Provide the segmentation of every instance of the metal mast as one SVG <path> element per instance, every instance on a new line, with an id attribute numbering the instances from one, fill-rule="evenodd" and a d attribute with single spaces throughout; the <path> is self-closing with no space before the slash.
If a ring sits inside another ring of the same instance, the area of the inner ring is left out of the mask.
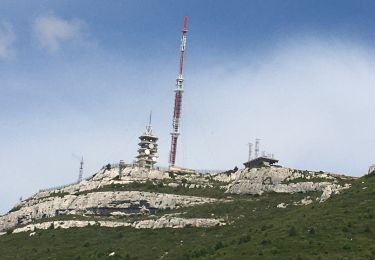
<path id="1" fill-rule="evenodd" d="M 252 150 L 253 144 L 252 143 L 248 143 L 249 148 L 248 155 L 248 160 L 249 162 L 252 158 Z"/>
<path id="2" fill-rule="evenodd" d="M 185 15 L 184 20 L 184 26 L 182 32 L 182 36 L 180 50 L 180 60 L 179 73 L 176 80 L 175 98 L 174 107 L 173 122 L 172 124 L 173 128 L 171 134 L 171 146 L 170 151 L 169 162 L 170 166 L 174 166 L 176 160 L 177 142 L 179 134 L 180 129 L 181 107 L 182 103 L 183 85 L 184 77 L 183 79 L 184 58 L 184 54 L 186 46 L 186 35 L 188 31 L 187 28 L 187 18 Z"/>
<path id="3" fill-rule="evenodd" d="M 84 162 L 83 161 L 83 157 L 82 157 L 80 162 L 79 175 L 78 182 L 81 182 L 82 181 L 83 173 L 83 166 Z"/>
<path id="4" fill-rule="evenodd" d="M 256 138 L 258 139 L 255 139 L 255 158 L 258 158 L 259 156 L 260 147 L 259 149 L 260 146 L 260 139 Z"/>

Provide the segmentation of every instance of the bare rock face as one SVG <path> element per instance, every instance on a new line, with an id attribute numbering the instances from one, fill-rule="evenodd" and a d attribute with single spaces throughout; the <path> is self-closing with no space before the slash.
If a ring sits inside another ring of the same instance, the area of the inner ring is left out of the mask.
<path id="1" fill-rule="evenodd" d="M 346 184 L 343 186 L 337 184 L 333 184 L 328 186 L 323 190 L 323 192 L 320 198 L 320 202 L 323 202 L 330 198 L 333 194 L 338 194 L 343 190 L 350 188 L 350 185 L 348 184 Z"/>
<path id="2" fill-rule="evenodd" d="M 333 194 L 338 194 L 341 190 L 349 188 L 350 185 L 341 186 L 336 183 L 340 176 L 328 173 L 306 171 L 302 171 L 286 168 L 270 166 L 272 167 L 269 167 L 246 169 L 239 170 L 233 173 L 229 174 L 222 173 L 215 176 L 214 179 L 221 182 L 230 182 L 226 186 L 226 193 L 237 194 L 256 194 L 260 195 L 266 192 L 289 193 L 295 193 L 299 192 L 303 193 L 308 192 L 323 192 L 322 196 L 320 200 L 322 202 L 329 198 Z"/>
<path id="3" fill-rule="evenodd" d="M 268 167 L 231 171 L 223 173 L 211 174 L 190 173 L 186 174 L 172 174 L 164 170 L 155 169 L 151 170 L 136 167 L 128 166 L 120 170 L 117 166 L 111 169 L 104 168 L 90 178 L 74 184 L 41 191 L 29 198 L 19 203 L 12 212 L 0 217 L 0 232 L 17 227 L 20 233 L 24 230 L 44 229 L 51 226 L 64 228 L 97 225 L 112 227 L 123 226 L 138 228 L 161 228 L 165 227 L 178 228 L 190 226 L 199 227 L 206 227 L 216 225 L 222 225 L 222 221 L 215 219 L 187 219 L 166 215 L 158 219 L 152 218 L 135 222 L 95 221 L 64 221 L 29 224 L 37 220 L 63 215 L 100 216 L 125 216 L 137 214 L 151 215 L 158 210 L 169 209 L 175 209 L 220 201 L 213 198 L 189 196 L 161 193 L 134 191 L 106 191 L 102 189 L 108 186 L 114 187 L 134 183 L 146 183 L 171 188 L 182 187 L 190 189 L 202 189 L 211 188 L 222 189 L 229 194 L 256 194 L 261 195 L 266 192 L 291 193 L 318 192 L 322 194 L 318 201 L 323 202 L 332 195 L 350 187 L 350 185 L 339 185 L 338 180 L 344 178 L 330 173 L 303 171 L 279 167 Z M 305 205 L 312 202 L 310 198 L 293 205 Z M 18 227 L 21 225 L 28 225 L 25 227 Z M 285 205 L 279 205 L 282 209 Z"/>
<path id="4" fill-rule="evenodd" d="M 146 212 L 152 213 L 159 209 L 173 209 L 206 203 L 210 203 L 216 201 L 216 199 L 177 195 L 171 194 L 156 193 L 133 191 L 119 191 L 117 192 L 95 192 L 82 195 L 67 195 L 63 197 L 50 197 L 42 199 L 38 201 L 35 200 L 25 203 L 23 207 L 16 211 L 0 217 L 0 231 L 10 228 L 20 224 L 26 224 L 34 220 L 62 215 L 115 215 L 120 213 L 127 214 L 138 214 Z"/>
<path id="5" fill-rule="evenodd" d="M 122 227 L 130 227 L 138 229 L 143 229 L 148 228 L 148 229 L 171 228 L 198 227 L 206 227 L 221 226 L 226 224 L 222 219 L 200 218 L 190 218 L 162 217 L 155 220 L 154 219 L 131 222 L 102 221 L 79 221 L 75 220 L 57 221 L 51 221 L 40 223 L 34 224 L 30 224 L 26 226 L 14 229 L 13 233 L 29 232 L 33 232 L 36 230 L 56 229 L 60 228 L 64 229 L 73 228 L 80 228 L 90 226 L 111 227 L 109 228 Z"/>

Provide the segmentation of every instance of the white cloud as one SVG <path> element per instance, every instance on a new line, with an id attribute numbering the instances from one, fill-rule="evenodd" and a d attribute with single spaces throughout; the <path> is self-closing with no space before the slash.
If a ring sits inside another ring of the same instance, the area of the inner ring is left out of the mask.
<path id="1" fill-rule="evenodd" d="M 0 24 L 0 58 L 5 58 L 9 57 L 13 52 L 14 54 L 13 44 L 16 37 L 12 27 L 11 24 L 3 22 L 4 23 Z"/>
<path id="2" fill-rule="evenodd" d="M 70 20 L 66 20 L 51 14 L 43 15 L 36 18 L 33 25 L 33 29 L 37 39 L 41 46 L 47 49 L 50 53 L 60 50 L 62 45 L 70 41 L 80 39 L 82 35 L 82 21 L 76 19 Z"/>
<path id="3" fill-rule="evenodd" d="M 202 71 L 190 71 L 187 77 L 184 105 L 184 131 L 181 136 L 188 145 L 185 149 L 187 166 L 217 168 L 225 168 L 235 164 L 239 166 L 247 157 L 246 143 L 256 137 L 262 138 L 262 149 L 275 153 L 283 165 L 305 169 L 328 170 L 356 175 L 364 174 L 371 163 L 375 163 L 374 158 L 375 150 L 373 146 L 375 123 L 372 119 L 375 108 L 375 76 L 372 69 L 375 65 L 374 50 L 360 44 L 350 43 L 344 41 L 328 42 L 324 40 L 300 39 L 286 43 L 281 47 L 256 60 L 250 57 L 243 57 L 236 61 L 237 65 L 233 69 L 233 61 Z"/>

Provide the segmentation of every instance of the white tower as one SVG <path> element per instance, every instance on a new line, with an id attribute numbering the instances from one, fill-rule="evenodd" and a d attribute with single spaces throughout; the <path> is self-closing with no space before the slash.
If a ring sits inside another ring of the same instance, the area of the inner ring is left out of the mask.
<path id="1" fill-rule="evenodd" d="M 156 164 L 158 156 L 157 153 L 158 146 L 157 142 L 158 138 L 152 132 L 152 128 L 151 124 L 152 114 L 150 113 L 149 123 L 146 127 L 146 130 L 144 134 L 139 137 L 140 140 L 139 144 L 137 160 L 137 164 L 141 167 L 149 168 L 149 169 L 153 168 L 154 164 Z"/>

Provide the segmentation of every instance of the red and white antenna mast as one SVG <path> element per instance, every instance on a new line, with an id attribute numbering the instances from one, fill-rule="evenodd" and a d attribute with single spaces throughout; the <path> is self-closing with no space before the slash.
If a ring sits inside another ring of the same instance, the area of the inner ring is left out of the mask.
<path id="1" fill-rule="evenodd" d="M 184 20 L 184 26 L 182 32 L 181 44 L 180 51 L 180 60 L 179 73 L 176 80 L 175 98 L 173 118 L 173 125 L 172 123 L 173 128 L 171 134 L 171 146 L 170 151 L 169 162 L 170 166 L 174 166 L 176 159 L 177 143 L 178 137 L 180 133 L 180 125 L 181 111 L 183 88 L 183 84 L 184 80 L 183 76 L 184 60 L 184 56 L 186 45 L 186 35 L 188 31 L 187 28 L 187 18 L 185 15 Z"/>

